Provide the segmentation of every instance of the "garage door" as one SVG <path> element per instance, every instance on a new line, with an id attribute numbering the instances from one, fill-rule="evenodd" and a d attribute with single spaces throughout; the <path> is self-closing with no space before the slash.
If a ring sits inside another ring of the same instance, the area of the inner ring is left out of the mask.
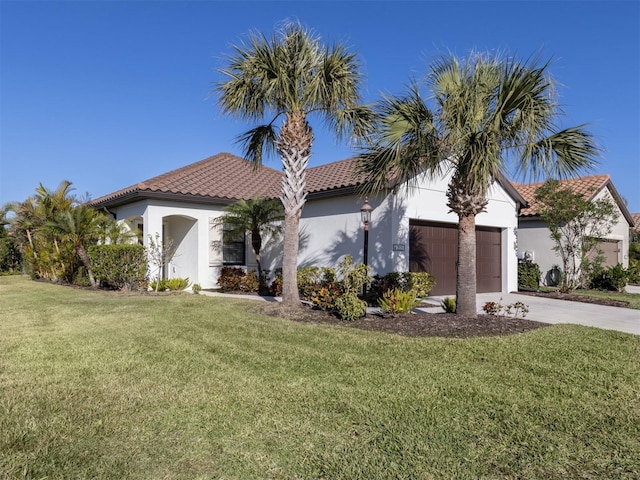
<path id="1" fill-rule="evenodd" d="M 436 278 L 437 284 L 431 295 L 455 295 L 456 289 L 456 271 L 458 234 L 457 225 L 425 222 L 411 221 L 410 226 L 409 253 L 410 271 L 421 272 L 429 272 Z M 477 227 L 476 232 L 476 261 L 477 291 L 480 293 L 501 291 L 502 282 L 501 275 L 501 229 Z"/>
<path id="2" fill-rule="evenodd" d="M 594 260 L 598 255 L 602 255 L 603 259 L 602 266 L 606 267 L 610 266 L 614 266 L 619 263 L 620 241 L 604 239 L 599 241 L 597 245 L 595 250 L 589 256 L 590 260 Z"/>

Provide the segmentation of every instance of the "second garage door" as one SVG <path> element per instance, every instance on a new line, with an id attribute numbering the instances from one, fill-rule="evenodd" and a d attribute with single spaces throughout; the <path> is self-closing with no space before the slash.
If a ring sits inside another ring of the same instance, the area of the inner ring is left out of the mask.
<path id="1" fill-rule="evenodd" d="M 456 271 L 458 234 L 457 225 L 414 221 L 410 221 L 409 255 L 410 259 L 410 271 L 431 273 L 436 279 L 437 283 L 431 294 L 436 295 L 455 295 L 456 289 Z M 478 293 L 493 292 L 501 291 L 502 282 L 501 275 L 501 230 L 494 228 L 476 227 L 476 263 L 477 289 Z"/>

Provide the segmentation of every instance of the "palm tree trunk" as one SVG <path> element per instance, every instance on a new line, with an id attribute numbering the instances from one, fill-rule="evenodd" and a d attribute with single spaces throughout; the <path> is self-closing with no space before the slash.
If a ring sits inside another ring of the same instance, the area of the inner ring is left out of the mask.
<path id="1" fill-rule="evenodd" d="M 93 275 L 88 254 L 85 248 L 81 244 L 75 245 L 75 247 L 78 254 L 87 271 L 89 278 L 91 286 L 95 288 L 97 284 Z"/>
<path id="2" fill-rule="evenodd" d="M 285 212 L 284 244 L 283 269 L 283 290 L 282 292 L 283 304 L 290 307 L 300 307 L 300 301 L 297 282 L 297 264 L 299 241 L 298 237 L 300 212 L 299 211 L 292 214 Z"/>
<path id="3" fill-rule="evenodd" d="M 475 317 L 477 313 L 476 304 L 476 247 L 475 214 L 459 214 L 458 237 L 457 291 L 456 294 L 457 305 L 456 313 L 462 315 Z"/>
<path id="4" fill-rule="evenodd" d="M 283 305 L 296 308 L 300 306 L 300 300 L 297 283 L 297 265 L 299 245 L 299 223 L 303 207 L 306 200 L 306 169 L 311 153 L 313 134 L 303 112 L 295 111 L 287 114 L 287 118 L 281 129 L 277 146 L 278 152 L 282 158 L 284 175 L 282 183 L 282 201 L 285 213 L 284 232 L 283 277 Z"/>

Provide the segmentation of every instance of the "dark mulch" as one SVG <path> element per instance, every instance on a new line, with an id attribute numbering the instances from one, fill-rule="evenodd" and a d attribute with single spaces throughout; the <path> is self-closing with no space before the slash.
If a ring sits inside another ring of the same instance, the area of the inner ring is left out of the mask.
<path id="1" fill-rule="evenodd" d="M 299 309 L 288 309 L 280 304 L 272 303 L 262 303 L 251 310 L 252 312 L 307 323 L 323 324 L 396 334 L 409 337 L 433 337 L 466 338 L 510 335 L 524 332 L 543 327 L 549 326 L 548 324 L 522 319 L 507 317 L 487 315 L 479 315 L 475 317 L 464 317 L 456 314 L 436 313 L 403 314 L 394 316 L 368 315 L 355 321 L 344 321 L 323 311 L 306 306 Z"/>
<path id="2" fill-rule="evenodd" d="M 602 305 L 625 308 L 629 308 L 629 302 L 620 300 L 592 297 L 569 293 L 562 293 L 558 291 L 545 292 L 539 291 L 520 291 L 517 293 L 524 295 L 535 296 L 563 300 Z"/>

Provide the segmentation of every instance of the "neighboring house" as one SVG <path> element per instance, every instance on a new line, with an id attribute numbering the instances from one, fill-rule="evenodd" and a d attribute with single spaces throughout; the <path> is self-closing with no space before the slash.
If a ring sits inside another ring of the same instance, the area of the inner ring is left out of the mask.
<path id="1" fill-rule="evenodd" d="M 164 272 L 166 278 L 186 277 L 206 288 L 216 287 L 221 268 L 226 265 L 254 269 L 256 264 L 247 240 L 224 245 L 220 229 L 212 226 L 216 218 L 223 214 L 224 206 L 240 198 L 251 198 L 255 196 L 278 197 L 280 192 L 281 172 L 264 166 L 256 170 L 242 158 L 225 152 L 93 200 L 92 204 L 107 211 L 131 227 L 142 230 L 145 244 L 157 233 L 172 240 L 177 248 L 176 255 Z M 457 215 L 448 212 L 446 193 L 449 177 L 433 181 L 418 178 L 412 187 L 398 187 L 369 200 L 374 209 L 369 232 L 369 264 L 372 274 L 384 274 L 391 271 L 427 271 L 433 274 L 438 282 L 432 294 L 455 294 L 457 249 Z M 357 261 L 363 260 L 364 233 L 359 211 L 365 200 L 356 193 L 361 181 L 353 174 L 354 158 L 307 169 L 307 200 L 300 223 L 299 265 L 335 266 L 344 255 L 350 255 Z M 487 211 L 477 216 L 478 292 L 509 292 L 517 289 L 516 234 L 519 208 L 526 202 L 506 179 L 501 179 L 490 188 Z M 264 268 L 272 271 L 281 266 L 282 243 L 266 241 L 263 256 Z"/>
<path id="2" fill-rule="evenodd" d="M 604 174 L 563 180 L 561 184 L 570 188 L 573 192 L 582 194 L 584 198 L 593 201 L 601 199 L 608 199 L 614 203 L 618 217 L 617 221 L 609 234 L 601 238 L 597 248 L 601 251 L 604 258 L 604 266 L 611 266 L 619 263 L 628 268 L 629 231 L 633 224 L 633 219 L 621 197 L 614 186 L 609 175 Z M 543 183 L 521 184 L 512 183 L 529 205 L 522 209 L 519 216 L 518 237 L 518 248 L 520 257 L 532 260 L 539 265 L 542 275 L 542 284 L 553 284 L 550 271 L 555 264 L 562 268 L 562 261 L 558 253 L 553 250 L 555 243 L 550 237 L 550 232 L 546 225 L 540 218 L 534 198 L 536 189 L 540 187 Z"/>
<path id="3" fill-rule="evenodd" d="M 640 241 L 640 213 L 633 213 L 631 215 L 633 222 L 633 227 L 632 225 L 631 230 L 630 234 L 634 238 L 629 241 L 636 241 L 636 242 Z"/>

